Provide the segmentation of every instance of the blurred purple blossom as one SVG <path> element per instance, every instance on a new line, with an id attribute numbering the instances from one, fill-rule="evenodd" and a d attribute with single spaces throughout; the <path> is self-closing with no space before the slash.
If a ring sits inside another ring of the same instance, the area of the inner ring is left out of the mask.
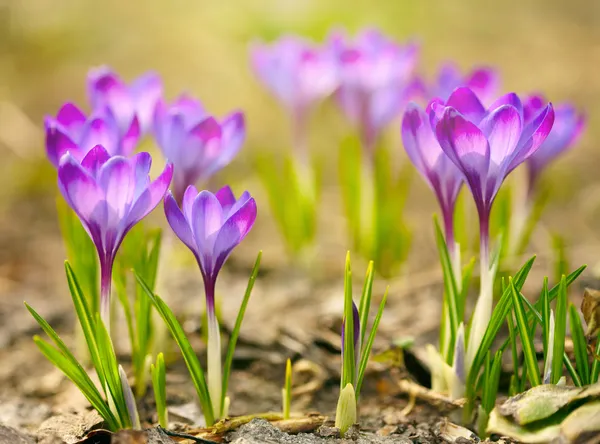
<path id="1" fill-rule="evenodd" d="M 474 198 L 480 221 L 482 255 L 488 255 L 489 219 L 492 204 L 501 185 L 510 172 L 534 153 L 544 141 L 550 132 L 554 121 L 554 111 L 551 103 L 544 106 L 529 119 L 525 121 L 523 106 L 518 96 L 513 93 L 501 97 L 486 110 L 473 91 L 465 87 L 460 87 L 453 92 L 446 103 L 435 101 L 430 105 L 430 119 L 441 147 L 450 159 L 462 172 Z"/>
<path id="2" fill-rule="evenodd" d="M 90 70 L 88 76 L 88 95 L 93 108 L 96 109 L 109 108 L 114 115 L 122 132 L 126 131 L 135 117 L 138 119 L 142 133 L 147 133 L 150 129 L 156 103 L 162 97 L 163 91 L 162 81 L 156 73 L 149 72 L 139 77 L 128 85 L 113 71 L 108 66 L 103 66 Z"/>
<path id="3" fill-rule="evenodd" d="M 330 49 L 335 55 L 338 63 L 339 87 L 336 94 L 339 104 L 350 121 L 358 128 L 363 145 L 370 153 L 374 149 L 383 128 L 399 115 L 407 103 L 419 91 L 419 84 L 414 75 L 419 53 L 418 45 L 412 43 L 402 46 L 388 39 L 375 29 L 367 29 L 359 33 L 353 41 L 341 33 L 334 33 L 330 38 L 328 44 Z"/>
<path id="4" fill-rule="evenodd" d="M 287 109 L 291 115 L 298 130 L 305 131 L 307 116 L 313 106 L 333 92 L 337 86 L 336 64 L 332 53 L 324 48 L 320 48 L 308 41 L 296 36 L 285 36 L 270 44 L 260 43 L 255 43 L 251 46 L 250 53 L 252 67 L 258 77 L 264 85 Z"/>
<path id="5" fill-rule="evenodd" d="M 93 112 L 90 116 L 86 116 L 77 106 L 71 103 L 66 103 L 60 109 L 56 117 L 46 116 L 45 121 L 45 140 L 48 159 L 56 168 L 65 153 L 69 152 L 76 161 L 81 161 L 94 146 L 101 145 L 107 150 L 110 155 L 119 155 L 128 156 L 135 148 L 140 136 L 140 130 L 137 119 L 134 117 L 130 122 L 129 126 L 122 130 L 110 109 L 101 110 Z"/>
<path id="6" fill-rule="evenodd" d="M 60 191 L 68 204 L 76 213 L 95 245 L 99 256 L 101 271 L 101 315 L 109 329 L 109 304 L 111 285 L 112 268 L 117 251 L 128 231 L 155 208 L 166 193 L 172 177 L 172 164 L 167 164 L 163 171 L 155 180 L 151 182 L 149 175 L 152 159 L 148 153 L 142 152 L 130 158 L 119 156 L 111 157 L 106 149 L 99 145 L 90 150 L 80 163 L 70 152 L 62 156 L 58 169 L 58 183 Z"/>
<path id="7" fill-rule="evenodd" d="M 206 293 L 208 314 L 214 316 L 214 290 L 217 277 L 221 268 L 235 247 L 244 239 L 251 229 L 256 219 L 257 209 L 255 201 L 246 190 L 237 201 L 230 187 L 226 186 L 214 194 L 205 190 L 200 192 L 193 186 L 189 186 L 185 192 L 182 203 L 180 208 L 171 192 L 167 193 L 164 204 L 165 213 L 170 226 L 178 237 L 193 253 L 198 263 L 203 277 Z"/>
<path id="8" fill-rule="evenodd" d="M 164 155 L 174 166 L 174 177 L 173 190 L 177 202 L 181 202 L 185 191 L 188 186 L 207 179 L 216 172 L 231 162 L 241 147 L 245 138 L 245 122 L 243 114 L 238 111 L 231 113 L 219 122 L 213 117 L 207 114 L 199 101 L 186 96 L 182 96 L 169 106 L 162 101 L 157 104 L 154 119 L 154 133 L 157 143 Z"/>
<path id="9" fill-rule="evenodd" d="M 433 84 L 425 87 L 427 99 L 439 98 L 446 102 L 455 89 L 462 86 L 467 87 L 473 91 L 484 105 L 490 105 L 497 96 L 500 85 L 500 77 L 498 73 L 495 69 L 488 67 L 477 67 L 466 74 L 462 74 L 458 67 L 453 62 L 447 62 L 440 67 L 437 78 Z"/>
<path id="10" fill-rule="evenodd" d="M 555 107 L 555 117 L 554 124 L 550 133 L 539 149 L 528 158 L 526 163 L 529 170 L 530 186 L 530 192 L 532 192 L 540 174 L 547 165 L 560 155 L 575 146 L 585 128 L 586 122 L 586 118 L 584 114 L 580 112 L 572 105 L 568 103 L 560 104 Z M 532 95 L 525 100 L 523 112 L 525 121 L 533 119 L 538 112 L 544 107 L 545 100 L 543 96 L 539 95 Z"/>
<path id="11" fill-rule="evenodd" d="M 463 174 L 444 152 L 440 146 L 432 129 L 429 117 L 426 112 L 414 103 L 410 103 L 407 107 L 403 117 L 401 131 L 403 144 L 409 158 L 434 192 L 442 211 L 447 245 L 450 250 L 454 250 L 454 238 L 453 217 L 457 198 L 464 181 Z"/>

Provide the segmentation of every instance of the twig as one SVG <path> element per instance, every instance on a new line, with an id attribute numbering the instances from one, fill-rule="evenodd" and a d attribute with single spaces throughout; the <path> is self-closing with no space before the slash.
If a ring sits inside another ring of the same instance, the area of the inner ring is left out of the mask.
<path id="1" fill-rule="evenodd" d="M 163 428 L 159 426 L 157 428 L 168 436 L 173 437 L 181 438 L 190 440 L 197 443 L 204 444 L 218 444 L 217 441 L 210 440 L 203 438 L 197 437 L 189 434 L 183 433 L 173 432 Z"/>

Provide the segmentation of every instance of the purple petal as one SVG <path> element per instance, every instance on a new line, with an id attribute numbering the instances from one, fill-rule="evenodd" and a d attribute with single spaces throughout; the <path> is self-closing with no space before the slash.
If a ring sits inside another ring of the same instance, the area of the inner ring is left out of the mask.
<path id="1" fill-rule="evenodd" d="M 119 154 L 118 131 L 116 127 L 111 124 L 111 120 L 98 116 L 89 119 L 83 129 L 79 145 L 82 150 L 86 153 L 92 148 L 97 145 L 101 145 L 112 155 Z"/>
<path id="2" fill-rule="evenodd" d="M 139 122 L 137 117 L 134 117 L 126 133 L 123 135 L 120 146 L 120 152 L 117 154 L 128 156 L 135 150 L 141 134 L 141 130 Z"/>
<path id="3" fill-rule="evenodd" d="M 81 164 L 93 177 L 97 177 L 98 172 L 103 165 L 110 159 L 110 155 L 102 145 L 96 145 L 87 153 L 81 162 Z"/>
<path id="4" fill-rule="evenodd" d="M 214 117 L 208 117 L 193 128 L 190 133 L 197 137 L 205 143 L 213 139 L 220 139 L 222 135 L 221 127 Z"/>
<path id="5" fill-rule="evenodd" d="M 165 195 L 171 182 L 173 174 L 173 166 L 169 163 L 158 177 L 147 186 L 133 204 L 127 219 L 126 226 L 126 230 L 128 230 L 139 221 L 145 217 L 156 208 Z M 138 187 L 140 182 L 144 182 L 142 177 L 137 177 Z M 143 155 L 148 153 L 139 153 Z"/>
<path id="6" fill-rule="evenodd" d="M 550 102 L 534 119 L 527 124 L 523 130 L 517 147 L 516 154 L 508 168 L 509 173 L 517 166 L 534 153 L 547 138 L 553 126 L 555 117 L 554 110 Z"/>
<path id="7" fill-rule="evenodd" d="M 493 164 L 500 165 L 510 159 L 514 152 L 521 134 L 522 125 L 520 113 L 516 108 L 510 105 L 503 105 L 496 109 L 482 120 L 480 127 L 488 141 L 490 149 L 490 159 Z"/>
<path id="8" fill-rule="evenodd" d="M 155 107 L 162 95 L 163 91 L 162 81 L 156 73 L 150 72 L 140 77 L 133 82 L 130 87 L 135 103 L 135 108 L 140 128 L 144 132 L 148 131 L 151 125 Z"/>
<path id="9" fill-rule="evenodd" d="M 64 133 L 62 129 L 57 122 L 50 118 L 46 118 L 45 123 L 46 130 L 45 133 L 47 157 L 54 166 L 58 167 L 60 160 L 65 153 L 70 152 L 75 157 L 80 159 L 82 156 L 79 147 L 68 135 Z"/>
<path id="10" fill-rule="evenodd" d="M 192 213 L 195 200 L 199 193 L 197 189 L 194 185 L 189 185 L 186 190 L 184 194 L 181 206 L 183 214 L 185 215 L 186 219 L 191 227 L 192 221 Z"/>
<path id="11" fill-rule="evenodd" d="M 76 130 L 82 126 L 86 122 L 86 117 L 83 113 L 77 106 L 72 103 L 65 103 L 60 109 L 57 115 L 56 120 L 62 125 L 70 130 Z"/>
<path id="12" fill-rule="evenodd" d="M 493 68 L 478 68 L 472 72 L 466 81 L 466 85 L 472 89 L 477 95 L 480 100 L 485 104 L 489 104 L 492 98 L 498 90 L 500 85 L 500 79 L 498 73 Z"/>
<path id="13" fill-rule="evenodd" d="M 199 193 L 194 202 L 192 210 L 191 225 L 193 233 L 197 243 L 204 270 L 207 275 L 211 275 L 213 271 L 214 258 L 213 249 L 216 238 L 223 223 L 223 215 L 221 205 L 216 197 L 208 191 L 203 190 Z"/>
<path id="14" fill-rule="evenodd" d="M 475 93 L 467 87 L 459 87 L 454 90 L 446 102 L 446 106 L 453 107 L 462 114 L 465 118 L 477 125 L 485 115 L 486 111 Z"/>
<path id="15" fill-rule="evenodd" d="M 505 105 L 509 105 L 515 108 L 519 112 L 522 121 L 524 121 L 523 112 L 524 114 L 523 106 L 521 101 L 517 94 L 513 93 L 509 93 L 497 99 L 489 108 L 491 110 L 501 107 Z"/>
<path id="16" fill-rule="evenodd" d="M 423 110 L 415 104 L 411 102 L 407 107 L 402 120 L 402 128 L 401 132 L 403 144 L 408 156 L 417 169 L 427 178 L 431 168 L 442 153 L 438 143 L 431 129 L 429 119 Z"/>
<path id="17" fill-rule="evenodd" d="M 215 259 L 214 272 L 216 275 L 232 251 L 246 236 L 252 227 L 256 219 L 257 211 L 255 200 L 251 198 L 235 213 L 225 222 L 219 232 L 214 243 L 214 255 Z"/>
<path id="18" fill-rule="evenodd" d="M 230 187 L 231 186 L 226 185 L 216 192 L 215 195 L 219 201 L 221 205 L 224 210 L 232 207 L 236 203 L 236 199 L 234 194 Z"/>
<path id="19" fill-rule="evenodd" d="M 108 219 L 106 227 L 110 232 L 109 236 L 115 236 L 108 240 L 106 245 L 118 245 L 118 228 L 126 218 L 133 202 L 136 187 L 135 172 L 132 163 L 126 158 L 119 156 L 115 156 L 108 160 L 102 167 L 98 173 L 97 182 L 99 186 L 104 192 L 107 205 L 108 215 Z"/>
<path id="20" fill-rule="evenodd" d="M 164 199 L 164 209 L 167 220 L 173 231 L 182 242 L 198 257 L 199 254 L 197 250 L 198 248 L 195 241 L 189 224 L 180 208 L 179 208 L 173 195 L 169 190 Z"/>

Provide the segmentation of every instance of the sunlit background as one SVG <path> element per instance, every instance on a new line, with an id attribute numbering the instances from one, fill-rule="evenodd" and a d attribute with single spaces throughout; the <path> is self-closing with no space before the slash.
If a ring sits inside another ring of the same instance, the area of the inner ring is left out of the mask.
<path id="1" fill-rule="evenodd" d="M 257 196 L 260 216 L 254 231 L 238 254 L 253 256 L 258 248 L 264 249 L 266 264 L 279 264 L 284 251 L 269 214 L 265 195 L 251 167 L 259 150 L 282 151 L 290 149 L 288 118 L 253 76 L 248 63 L 248 45 L 255 40 L 272 40 L 285 33 L 295 33 L 321 41 L 332 28 L 341 27 L 351 32 L 373 25 L 398 40 L 416 39 L 422 46 L 420 73 L 431 79 L 441 61 L 454 60 L 465 70 L 477 64 L 498 67 L 504 91 L 543 92 L 552 102 L 571 101 L 588 112 L 588 128 L 576 149 L 559 160 L 545 174 L 545 183 L 553 189 L 552 201 L 543 218 L 543 229 L 565 235 L 576 265 L 592 259 L 600 240 L 600 185 L 598 173 L 600 154 L 596 141 L 600 134 L 600 74 L 600 3 L 592 0 L 511 0 L 500 2 L 472 0 L 402 1 L 283 0 L 277 1 L 241 0 L 150 1 L 5 0 L 0 3 L 0 284 L 4 293 L 21 285 L 45 288 L 63 284 L 61 268 L 64 257 L 54 210 L 56 194 L 55 171 L 44 158 L 43 115 L 53 115 L 67 99 L 85 105 L 85 78 L 89 68 L 107 64 L 128 81 L 148 70 L 156 70 L 163 78 L 168 99 L 186 91 L 200 99 L 210 111 L 219 116 L 239 107 L 247 114 L 248 138 L 240 156 L 215 181 L 218 185 L 228 182 L 239 192 L 245 187 Z M 436 209 L 433 196 L 415 174 L 406 217 L 417 233 L 406 270 L 419 268 L 434 255 L 430 214 Z M 336 191 L 336 175 L 327 174 L 319 237 L 323 257 L 341 267 L 346 248 L 343 222 Z M 350 128 L 332 103 L 326 103 L 312 116 L 310 146 L 330 160 L 326 168 L 335 173 L 339 142 Z M 405 159 L 399 140 L 399 125 L 395 122 L 389 129 L 388 141 L 396 144 L 400 160 Z M 544 236 L 533 245 L 547 251 Z M 154 216 L 160 221 L 162 210 Z"/>

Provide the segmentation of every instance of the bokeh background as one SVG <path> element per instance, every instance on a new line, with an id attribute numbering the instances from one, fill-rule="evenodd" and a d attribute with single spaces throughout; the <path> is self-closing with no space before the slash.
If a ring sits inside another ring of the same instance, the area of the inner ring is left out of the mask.
<path id="1" fill-rule="evenodd" d="M 238 193 L 245 187 L 257 196 L 260 214 L 256 228 L 237 254 L 252 256 L 261 247 L 267 264 L 282 264 L 283 249 L 268 211 L 267 199 L 251 167 L 259 150 L 282 151 L 289 149 L 288 119 L 276 102 L 264 91 L 251 72 L 248 61 L 248 44 L 257 39 L 270 41 L 285 33 L 296 33 L 322 41 L 332 28 L 340 27 L 352 32 L 374 25 L 398 40 L 417 39 L 422 45 L 421 73 L 431 79 L 441 61 L 454 60 L 464 69 L 483 64 L 497 67 L 502 77 L 504 90 L 522 93 L 541 91 L 553 102 L 571 101 L 588 112 L 588 127 L 578 147 L 546 171 L 545 182 L 554 189 L 552 201 L 543 218 L 543 230 L 562 233 L 566 239 L 572 261 L 577 265 L 594 259 L 600 243 L 600 178 L 598 173 L 600 157 L 600 74 L 600 2 L 593 0 L 506 0 L 501 2 L 473 0 L 364 0 L 349 2 L 345 0 L 134 0 L 130 1 L 34 0 L 1 0 L 0 5 L 0 294 L 1 303 L 21 303 L 29 290 L 66 293 L 61 269 L 64 256 L 55 215 L 55 170 L 45 161 L 43 115 L 54 114 L 67 99 L 85 105 L 85 78 L 90 67 L 108 64 L 128 81 L 150 69 L 163 76 L 167 98 L 173 98 L 184 90 L 199 98 L 217 116 L 239 107 L 247 114 L 248 140 L 238 159 L 216 179 L 217 183 L 231 182 Z M 415 241 L 404 274 L 421 268 L 435 256 L 430 217 L 435 208 L 434 199 L 422 182 L 415 176 L 406 212 L 409 224 L 415 229 Z M 341 270 L 346 247 L 334 174 L 327 174 L 320 237 L 322 258 L 334 261 Z M 339 142 L 349 128 L 332 103 L 326 103 L 313 117 L 310 139 L 312 148 L 331 160 L 326 168 L 335 173 Z M 398 124 L 389 127 L 389 143 L 395 143 L 402 162 Z M 547 238 L 537 236 L 532 249 L 548 251 Z M 162 210 L 153 216 L 160 221 Z"/>

